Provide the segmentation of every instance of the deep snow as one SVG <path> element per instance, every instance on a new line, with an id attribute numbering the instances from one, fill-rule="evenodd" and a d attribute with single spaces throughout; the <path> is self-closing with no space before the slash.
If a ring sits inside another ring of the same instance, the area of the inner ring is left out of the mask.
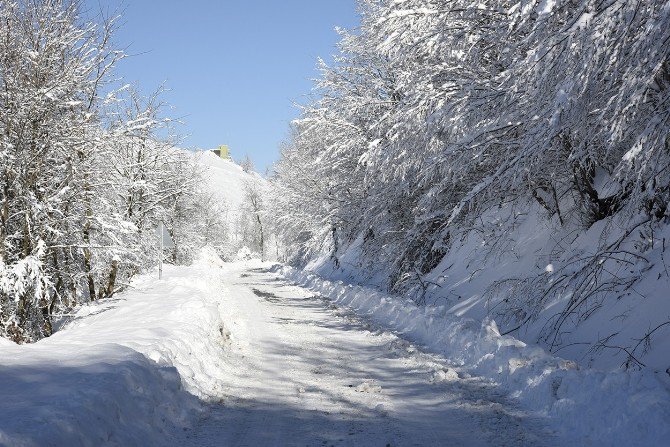
<path id="1" fill-rule="evenodd" d="M 286 267 L 276 269 L 284 276 L 332 301 L 336 306 L 345 306 L 384 327 L 395 330 L 403 337 L 423 346 L 431 352 L 440 354 L 467 374 L 489 379 L 499 390 L 516 399 L 528 410 L 533 410 L 548 417 L 559 438 L 574 445 L 611 446 L 615 445 L 638 446 L 655 446 L 666 445 L 670 439 L 670 391 L 652 370 L 635 371 L 583 369 L 576 362 L 552 356 L 536 345 L 529 345 L 510 336 L 501 336 L 495 321 L 487 318 L 480 322 L 473 319 L 457 316 L 444 307 L 418 306 L 408 298 L 386 296 L 373 289 L 347 284 L 341 281 L 329 281 L 311 273 Z"/>
<path id="2" fill-rule="evenodd" d="M 33 345 L 16 346 L 8 342 L 0 342 L 0 446 L 59 446 L 96 445 L 126 446 L 169 445 L 194 446 L 221 445 L 257 446 L 278 445 L 452 445 L 467 446 L 490 445 L 663 445 L 670 436 L 670 402 L 668 391 L 649 374 L 609 373 L 580 369 L 576 364 L 558 359 L 508 336 L 500 337 L 492 320 L 481 325 L 469 319 L 435 314 L 435 309 L 417 307 L 409 300 L 392 299 L 369 289 L 325 281 L 307 273 L 256 262 L 223 263 L 207 250 L 193 267 L 167 267 L 163 282 L 154 273 L 136 278 L 131 289 L 110 300 L 86 306 L 65 319 L 58 333 Z"/>
<path id="3" fill-rule="evenodd" d="M 168 445 L 174 443 L 175 436 L 190 425 L 202 409 L 199 399 L 212 399 L 218 395 L 225 376 L 221 363 L 226 332 L 220 317 L 220 272 L 212 265 L 213 258 L 206 258 L 193 267 L 165 267 L 164 281 L 158 281 L 155 272 L 135 278 L 129 290 L 111 299 L 84 306 L 63 321 L 63 325 L 54 335 L 31 345 L 16 345 L 0 338 L 0 446 L 97 446 Z"/>

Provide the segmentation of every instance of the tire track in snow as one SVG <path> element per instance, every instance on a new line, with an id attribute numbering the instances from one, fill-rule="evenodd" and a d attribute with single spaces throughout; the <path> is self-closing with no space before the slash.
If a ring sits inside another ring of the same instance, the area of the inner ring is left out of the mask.
<path id="1" fill-rule="evenodd" d="M 211 407 L 208 417 L 185 435 L 184 445 L 285 446 L 421 446 L 444 445 L 465 446 L 548 445 L 552 438 L 539 419 L 520 411 L 488 381 L 467 375 L 438 355 L 425 352 L 409 342 L 306 290 L 291 284 L 264 269 L 232 264 L 225 267 L 226 286 L 230 291 L 222 297 L 224 308 L 230 311 L 231 340 L 226 360 L 230 380 L 220 403 Z"/>

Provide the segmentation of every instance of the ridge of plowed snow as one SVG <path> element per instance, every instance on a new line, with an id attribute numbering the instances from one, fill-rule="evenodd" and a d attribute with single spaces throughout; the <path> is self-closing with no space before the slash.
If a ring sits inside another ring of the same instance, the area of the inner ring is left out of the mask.
<path id="1" fill-rule="evenodd" d="M 530 409 L 540 411 L 549 416 L 562 438 L 575 440 L 576 445 L 610 446 L 615 445 L 638 446 L 665 445 L 670 438 L 670 391 L 649 371 L 634 372 L 620 371 L 605 372 L 592 369 L 582 369 L 574 362 L 551 356 L 538 346 L 528 345 L 510 336 L 501 336 L 494 321 L 486 318 L 481 322 L 447 313 L 444 308 L 428 306 L 420 307 L 408 298 L 390 297 L 370 288 L 349 285 L 341 281 L 331 282 L 311 273 L 287 267 L 276 267 L 277 271 L 285 277 L 341 306 L 349 307 L 359 315 L 369 318 L 383 327 L 393 329 L 410 340 L 423 345 L 476 375 L 487 377 Z"/>
<path id="2" fill-rule="evenodd" d="M 0 343 L 0 445 L 21 446 L 97 446 L 164 445 L 173 443 L 175 434 L 191 424 L 202 407 L 197 398 L 208 399 L 218 397 L 223 371 L 220 364 L 227 332 L 223 325 L 217 297 L 224 293 L 214 256 L 192 267 L 165 267 L 164 280 L 159 281 L 154 273 L 136 278 L 128 291 L 113 298 L 81 307 L 54 335 L 31 345 L 15 345 L 9 342 Z"/>

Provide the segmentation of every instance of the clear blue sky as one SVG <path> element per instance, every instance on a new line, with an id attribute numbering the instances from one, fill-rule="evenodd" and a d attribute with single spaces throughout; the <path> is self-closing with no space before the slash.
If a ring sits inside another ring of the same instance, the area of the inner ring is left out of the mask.
<path id="1" fill-rule="evenodd" d="M 240 158 L 249 153 L 261 173 L 278 158 L 278 144 L 287 137 L 288 123 L 299 114 L 291 103 L 302 102 L 312 86 L 310 79 L 315 77 L 317 56 L 329 60 L 339 39 L 333 27 L 354 28 L 359 20 L 354 0 L 87 0 L 86 4 L 94 10 L 123 11 L 122 25 L 114 40 L 131 54 L 138 54 L 121 62 L 118 72 L 128 82 L 138 82 L 144 91 L 151 91 L 165 80 L 169 90 L 164 99 L 176 108 L 170 112 L 173 117 L 181 117 L 185 123 L 179 131 L 187 135 L 183 145 L 194 148 L 212 148 L 222 144 L 229 144 L 233 157 Z"/>

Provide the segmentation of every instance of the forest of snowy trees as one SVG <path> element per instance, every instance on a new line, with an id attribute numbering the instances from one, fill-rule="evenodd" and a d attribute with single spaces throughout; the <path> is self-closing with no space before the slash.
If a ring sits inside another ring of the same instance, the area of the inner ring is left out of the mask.
<path id="1" fill-rule="evenodd" d="M 125 0 L 0 0 L 0 435 L 0 445 L 154 445 L 158 446 L 255 445 L 666 445 L 670 433 L 670 0 L 345 0 L 289 2 L 129 2 L 126 29 L 114 8 L 125 9 Z M 304 68 L 298 55 L 310 55 L 332 23 L 345 21 L 356 3 L 355 29 L 336 29 L 337 51 L 331 60 L 319 60 L 314 88 L 296 113 L 276 164 L 267 170 L 261 154 L 292 87 L 286 75 Z M 228 150 L 185 149 L 166 97 L 174 98 L 203 145 L 221 137 L 259 157 L 266 176 L 257 173 L 249 156 L 233 161 Z M 124 66 L 132 40 L 153 47 L 151 62 Z M 131 74 L 170 80 L 171 87 L 127 84 Z"/>
<path id="2" fill-rule="evenodd" d="M 645 297 L 639 283 L 645 278 L 670 280 L 666 249 L 670 246 L 670 3 L 666 1 L 524 0 L 470 2 L 457 0 L 360 0 L 361 27 L 352 31 L 340 30 L 339 52 L 331 65 L 322 62 L 312 98 L 293 125 L 270 185 L 250 172 L 236 194 L 240 210 L 227 210 L 225 200 L 208 192 L 203 162 L 175 147 L 171 121 L 164 116 L 160 89 L 147 97 L 114 75 L 125 54 L 113 42 L 117 19 L 88 18 L 77 0 L 3 1 L 0 19 L 0 335 L 20 343 L 51 335 L 56 320 L 78 305 L 110 296 L 157 261 L 156 230 L 162 220 L 175 244 L 163 254 L 172 263 L 188 263 L 205 244 L 230 258 L 240 249 L 266 260 L 278 258 L 300 266 L 322 264 L 343 271 L 354 271 L 393 292 L 407 294 L 420 304 L 460 298 L 449 281 L 456 264 L 467 262 L 468 282 L 483 270 L 496 270 L 495 259 L 508 269 L 477 280 L 504 332 L 513 332 L 536 321 L 551 306 L 538 335 L 553 350 L 572 342 L 561 335 L 624 296 Z M 613 315 L 595 349 L 617 349 L 626 354 L 627 366 L 644 364 L 639 360 L 654 335 L 670 329 L 670 316 L 661 311 L 622 341 L 612 337 L 627 314 Z M 541 240 L 548 233 L 531 261 L 508 267 L 522 258 L 531 235 Z M 217 186 L 228 192 L 233 182 Z"/>
<path id="3" fill-rule="evenodd" d="M 62 314 L 78 304 L 110 296 L 127 283 L 130 277 L 156 262 L 156 227 L 162 219 L 176 244 L 164 255 L 174 262 L 188 262 L 197 248 L 206 244 L 221 245 L 223 231 L 212 231 L 225 225 L 210 198 L 200 190 L 199 169 L 192 159 L 156 136 L 158 131 L 167 132 L 170 122 L 163 118 L 159 94 L 145 98 L 115 78 L 114 67 L 125 55 L 112 44 L 116 20 L 84 19 L 79 2 L 63 0 L 41 0 L 33 1 L 2 1 L 0 14 L 0 336 L 19 342 L 34 341 L 53 332 L 52 316 Z"/>
<path id="4" fill-rule="evenodd" d="M 355 253 L 356 267 L 384 277 L 383 285 L 395 292 L 411 292 L 419 301 L 427 288 L 424 278 L 437 267 L 451 248 L 468 238 L 477 237 L 479 249 L 489 256 L 513 256 L 520 243 L 509 236 L 532 215 L 551 228 L 557 242 L 551 248 L 551 266 L 494 284 L 487 292 L 503 297 L 501 311 L 510 330 L 533 320 L 554 298 L 562 296 L 561 308 L 545 327 L 544 337 L 555 340 L 568 320 L 577 323 L 622 294 L 633 290 L 642 273 L 650 268 L 649 251 L 661 249 L 661 258 L 669 242 L 656 236 L 668 226 L 670 191 L 670 2 L 663 0 L 484 0 L 475 3 L 464 0 L 361 0 L 362 25 L 358 31 L 341 31 L 339 53 L 331 66 L 322 63 L 313 101 L 305 106 L 276 168 L 276 211 L 288 260 L 298 265 L 325 258 L 337 269 L 342 255 Z M 584 233 L 594 234 L 593 247 L 578 253 L 570 243 Z"/>

